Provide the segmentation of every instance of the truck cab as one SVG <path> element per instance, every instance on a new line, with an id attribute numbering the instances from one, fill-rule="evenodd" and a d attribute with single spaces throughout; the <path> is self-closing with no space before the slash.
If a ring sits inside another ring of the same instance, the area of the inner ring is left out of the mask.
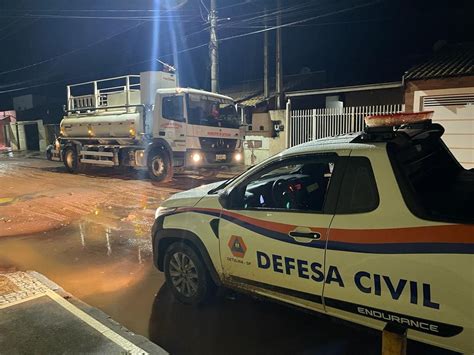
<path id="1" fill-rule="evenodd" d="M 48 148 L 48 157 L 52 160 L 62 160 L 68 171 L 74 172 L 88 165 L 94 165 L 114 167 L 119 166 L 126 166 L 138 169 L 147 169 L 151 178 L 158 181 L 171 178 L 174 169 L 229 166 L 243 164 L 242 145 L 243 136 L 240 129 L 240 121 L 235 104 L 232 98 L 218 94 L 190 88 L 181 88 L 177 86 L 175 74 L 160 72 L 144 72 L 139 75 L 130 75 L 71 85 L 67 87 L 67 106 L 66 113 L 61 122 L 61 134 L 54 145 Z"/>
<path id="2" fill-rule="evenodd" d="M 154 138 L 164 138 L 167 142 L 176 144 L 173 150 L 177 166 L 196 167 L 204 167 L 228 165 L 234 165 L 242 163 L 240 121 L 234 102 L 230 97 L 191 88 L 158 89 L 157 91 L 153 121 L 152 134 Z"/>

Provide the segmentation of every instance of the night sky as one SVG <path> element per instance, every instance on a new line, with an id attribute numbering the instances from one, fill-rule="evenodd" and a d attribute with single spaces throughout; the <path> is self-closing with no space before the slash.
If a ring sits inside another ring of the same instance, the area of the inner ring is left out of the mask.
<path id="1" fill-rule="evenodd" d="M 181 85 L 210 89 L 210 70 L 207 45 L 209 38 L 207 19 L 208 0 L 162 0 L 158 1 L 132 0 L 83 0 L 79 1 L 53 0 L 0 0 L 0 110 L 11 109 L 13 96 L 35 93 L 64 100 L 66 84 L 161 68 L 154 59 L 158 58 L 177 67 Z M 282 24 L 299 22 L 283 29 L 283 74 L 296 74 L 305 70 L 326 72 L 326 84 L 330 86 L 400 80 L 403 72 L 429 55 L 436 43 L 472 42 L 474 38 L 473 1 L 319 0 L 308 1 L 282 0 Z M 267 7 L 267 21 L 269 26 L 275 26 L 277 5 L 275 0 L 217 0 L 219 21 L 218 37 L 225 40 L 220 43 L 220 72 L 221 88 L 247 80 L 263 78 L 263 34 L 251 32 L 262 31 L 264 24 L 264 8 Z M 270 32 L 272 54 L 274 53 L 274 31 Z M 274 72 L 274 59 L 272 55 L 270 70 Z"/>

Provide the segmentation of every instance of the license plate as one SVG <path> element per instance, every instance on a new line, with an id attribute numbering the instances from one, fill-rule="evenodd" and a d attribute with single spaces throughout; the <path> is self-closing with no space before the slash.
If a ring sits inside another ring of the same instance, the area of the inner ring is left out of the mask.
<path id="1" fill-rule="evenodd" d="M 216 160 L 226 160 L 227 157 L 226 154 L 216 154 Z"/>

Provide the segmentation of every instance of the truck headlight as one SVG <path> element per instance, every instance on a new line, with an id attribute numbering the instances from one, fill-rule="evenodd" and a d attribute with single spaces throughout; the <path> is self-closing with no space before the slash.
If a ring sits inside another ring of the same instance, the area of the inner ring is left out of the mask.
<path id="1" fill-rule="evenodd" d="M 164 207 L 160 206 L 160 208 L 159 206 L 155 212 L 155 218 L 156 220 L 159 216 L 172 213 L 177 210 L 175 209 L 177 208 Z"/>
<path id="2" fill-rule="evenodd" d="M 193 153 L 191 157 L 192 157 L 193 162 L 197 163 L 201 161 L 202 159 L 202 155 L 199 153 Z"/>
<path id="3" fill-rule="evenodd" d="M 242 154 L 240 153 L 236 153 L 234 156 L 235 161 L 240 162 L 242 159 Z"/>

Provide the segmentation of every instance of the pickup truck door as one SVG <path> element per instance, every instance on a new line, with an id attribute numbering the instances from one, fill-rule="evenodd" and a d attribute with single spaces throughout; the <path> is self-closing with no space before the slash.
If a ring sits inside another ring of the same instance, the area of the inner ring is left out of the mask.
<path id="1" fill-rule="evenodd" d="M 221 263 L 226 281 L 277 298 L 283 298 L 287 301 L 313 308 L 322 308 L 322 293 L 325 280 L 324 269 L 324 261 L 326 240 L 333 215 L 330 211 L 331 202 L 335 199 L 334 178 L 337 174 L 338 158 L 337 154 L 321 155 L 313 155 L 280 160 L 266 165 L 233 188 L 227 197 L 227 207 L 222 210 L 219 225 L 219 236 Z"/>

